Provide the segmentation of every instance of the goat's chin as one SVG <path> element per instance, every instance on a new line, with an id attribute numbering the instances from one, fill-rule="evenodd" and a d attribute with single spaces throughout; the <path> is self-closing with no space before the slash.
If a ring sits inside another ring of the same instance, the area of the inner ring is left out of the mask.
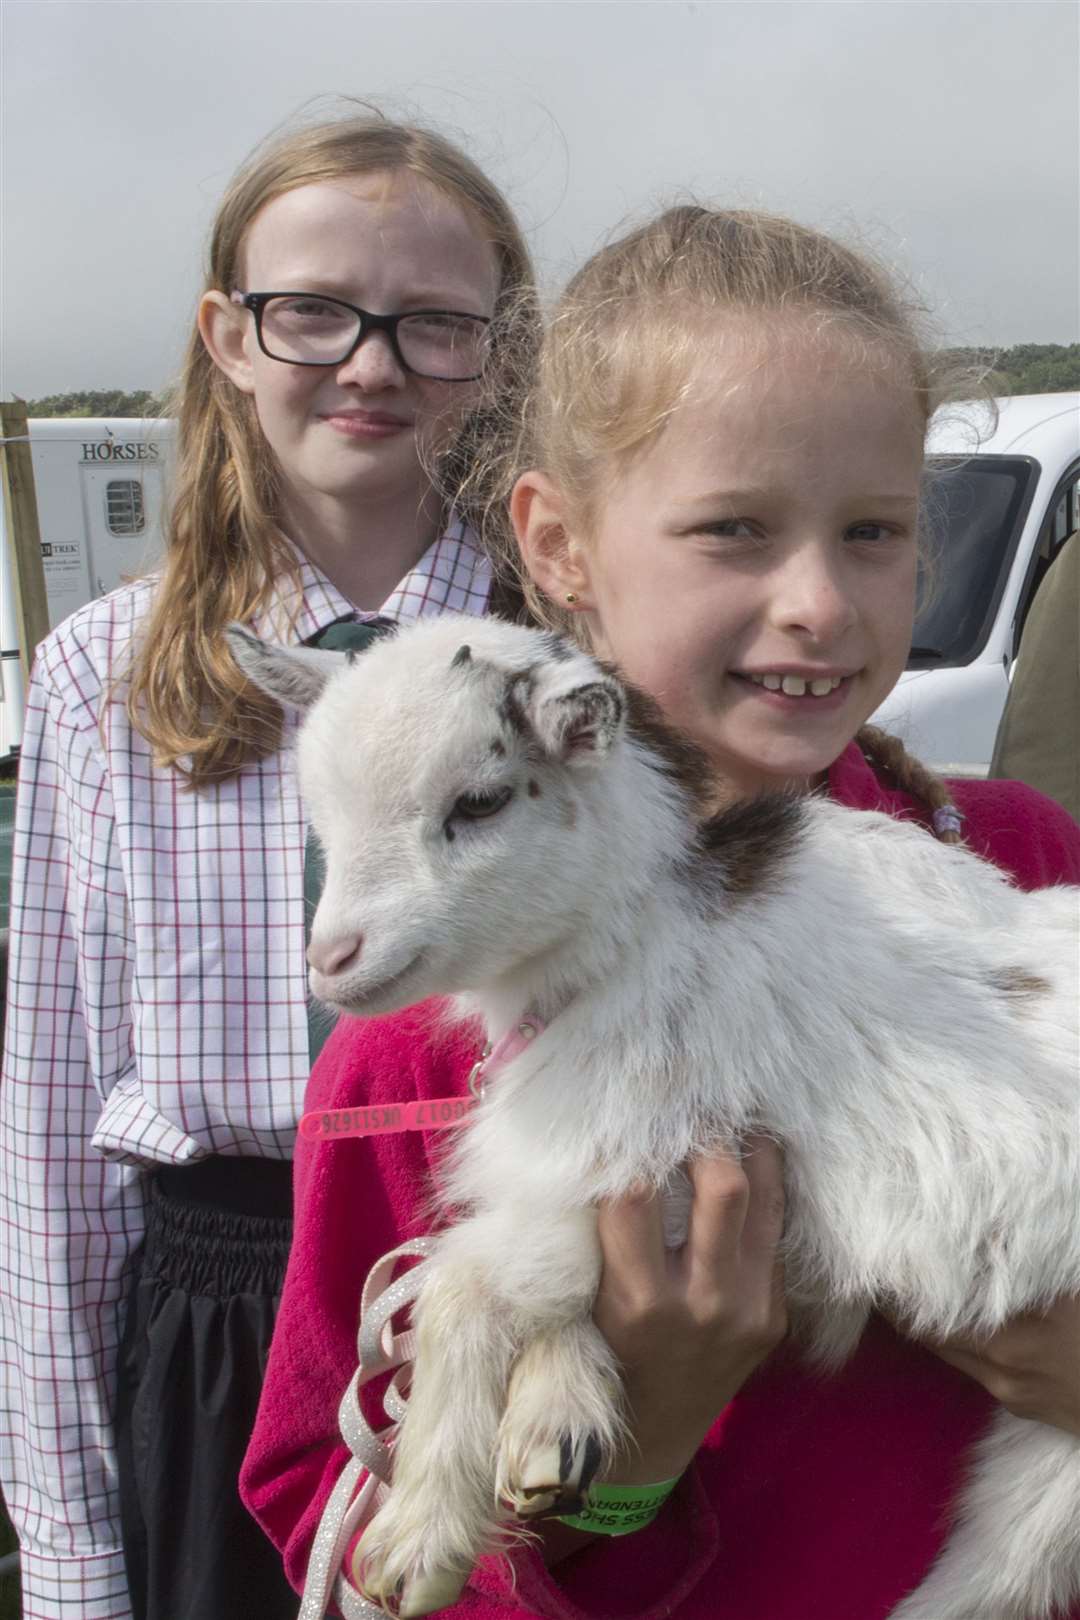
<path id="1" fill-rule="evenodd" d="M 312 995 L 325 1005 L 349 1016 L 369 1018 L 393 1012 L 425 999 L 434 992 L 429 985 L 424 956 L 422 951 L 400 970 L 381 979 L 375 974 L 356 973 L 338 978 L 325 976 L 312 969 L 309 975 L 309 985 Z"/>

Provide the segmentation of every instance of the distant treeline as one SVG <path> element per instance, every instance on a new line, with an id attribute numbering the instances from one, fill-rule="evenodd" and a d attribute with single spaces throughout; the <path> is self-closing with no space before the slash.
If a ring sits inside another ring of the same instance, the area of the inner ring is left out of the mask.
<path id="1" fill-rule="evenodd" d="M 35 418 L 70 417 L 77 418 L 154 417 L 162 414 L 162 400 L 149 391 L 95 390 L 52 395 L 26 402 L 28 416 Z"/>
<path id="2" fill-rule="evenodd" d="M 985 386 L 993 395 L 1038 394 L 1080 389 L 1080 342 L 1068 345 L 1048 344 L 1022 344 L 998 351 L 972 348 L 957 348 L 944 351 L 944 357 L 950 361 L 977 370 L 987 367 Z"/>
<path id="3" fill-rule="evenodd" d="M 996 395 L 1029 394 L 1080 389 L 1080 344 L 1022 344 L 998 351 L 970 348 L 944 350 L 944 357 L 976 372 L 985 370 L 987 391 Z M 162 400 L 145 390 L 130 392 L 114 391 L 83 391 L 48 396 L 26 402 L 31 417 L 127 417 L 156 416 L 162 414 Z"/>

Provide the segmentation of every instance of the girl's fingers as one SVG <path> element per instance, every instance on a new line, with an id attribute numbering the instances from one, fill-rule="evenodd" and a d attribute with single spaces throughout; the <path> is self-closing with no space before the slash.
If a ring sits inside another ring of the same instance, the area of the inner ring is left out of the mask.
<path id="1" fill-rule="evenodd" d="M 692 1271 L 713 1277 L 736 1260 L 747 1212 L 750 1188 L 748 1180 L 738 1159 L 731 1152 L 722 1151 L 695 1159 L 688 1166 L 693 1192 L 693 1197 L 687 1241 L 687 1257 Z"/>
<path id="2" fill-rule="evenodd" d="M 719 1289 L 743 1300 L 746 1306 L 771 1317 L 783 1315 L 783 1268 L 777 1253 L 783 1229 L 784 1207 L 783 1162 L 779 1149 L 767 1138 L 750 1138 L 739 1161 L 724 1153 L 700 1159 L 690 1167 L 695 1191 L 687 1255 L 690 1289 L 708 1299 Z"/>
<path id="3" fill-rule="evenodd" d="M 784 1164 L 781 1151 L 773 1140 L 759 1137 L 748 1139 L 742 1163 L 750 1185 L 750 1202 L 743 1237 L 743 1253 L 751 1262 L 768 1269 L 768 1318 L 778 1342 L 787 1332 L 787 1316 L 784 1266 L 781 1247 L 785 1214 Z"/>
<path id="4" fill-rule="evenodd" d="M 616 1284 L 621 1292 L 644 1298 L 654 1292 L 665 1267 L 662 1213 L 659 1197 L 651 1190 L 602 1203 L 597 1211 L 598 1230 L 604 1261 L 605 1282 Z"/>
<path id="5" fill-rule="evenodd" d="M 672 1433 L 700 1433 L 786 1331 L 786 1312 L 778 1248 L 783 1226 L 783 1167 L 778 1149 L 769 1141 L 748 1142 L 744 1161 L 724 1151 L 695 1159 L 688 1167 L 692 1193 L 687 1240 L 678 1251 L 665 1250 L 662 1201 L 655 1195 L 630 1196 L 599 1207 L 597 1219 L 605 1266 L 593 1316 L 628 1375 L 639 1437 Z M 672 1366 L 680 1368 L 673 1394 Z"/>
<path id="6" fill-rule="evenodd" d="M 725 1150 L 695 1159 L 688 1167 L 692 1190 L 688 1232 L 681 1265 L 684 1287 L 707 1298 L 731 1287 L 741 1271 L 746 1284 L 765 1283 L 775 1297 L 782 1293 L 782 1272 L 777 1254 L 783 1228 L 784 1210 L 783 1160 L 778 1146 L 766 1137 L 748 1138 L 741 1160 Z M 599 1206 L 598 1231 L 604 1258 L 605 1285 L 625 1298 L 645 1301 L 670 1288 L 672 1256 L 665 1250 L 661 1200 L 655 1193 L 644 1191 Z"/>
<path id="7" fill-rule="evenodd" d="M 745 1145 L 742 1160 L 742 1169 L 749 1187 L 749 1200 L 742 1238 L 744 1253 L 764 1254 L 774 1259 L 783 1233 L 785 1207 L 784 1170 L 782 1152 L 774 1141 L 765 1137 L 749 1137 Z"/>

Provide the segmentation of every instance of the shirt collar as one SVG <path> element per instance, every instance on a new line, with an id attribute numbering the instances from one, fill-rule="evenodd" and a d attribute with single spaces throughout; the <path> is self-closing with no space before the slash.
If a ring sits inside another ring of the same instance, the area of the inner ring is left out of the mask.
<path id="1" fill-rule="evenodd" d="M 331 624 L 349 617 L 361 623 L 377 617 L 403 623 L 448 611 L 482 615 L 488 609 L 492 578 L 491 566 L 465 520 L 452 515 L 446 527 L 377 609 L 360 611 L 307 557 L 297 550 L 300 593 L 291 582 L 285 582 L 276 601 L 252 620 L 252 628 L 261 638 L 289 644 L 308 641 Z"/>

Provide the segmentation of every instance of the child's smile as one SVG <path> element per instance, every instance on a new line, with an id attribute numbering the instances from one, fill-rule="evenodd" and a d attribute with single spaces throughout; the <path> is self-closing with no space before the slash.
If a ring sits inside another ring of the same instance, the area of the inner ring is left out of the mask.
<path id="1" fill-rule="evenodd" d="M 840 689 L 853 678 L 854 672 L 843 673 L 803 669 L 765 672 L 731 671 L 731 677 L 757 687 L 764 698 L 779 699 L 783 702 L 802 702 L 809 698 L 816 706 L 827 707 L 830 699 L 833 707 L 839 706 L 846 696 Z"/>

